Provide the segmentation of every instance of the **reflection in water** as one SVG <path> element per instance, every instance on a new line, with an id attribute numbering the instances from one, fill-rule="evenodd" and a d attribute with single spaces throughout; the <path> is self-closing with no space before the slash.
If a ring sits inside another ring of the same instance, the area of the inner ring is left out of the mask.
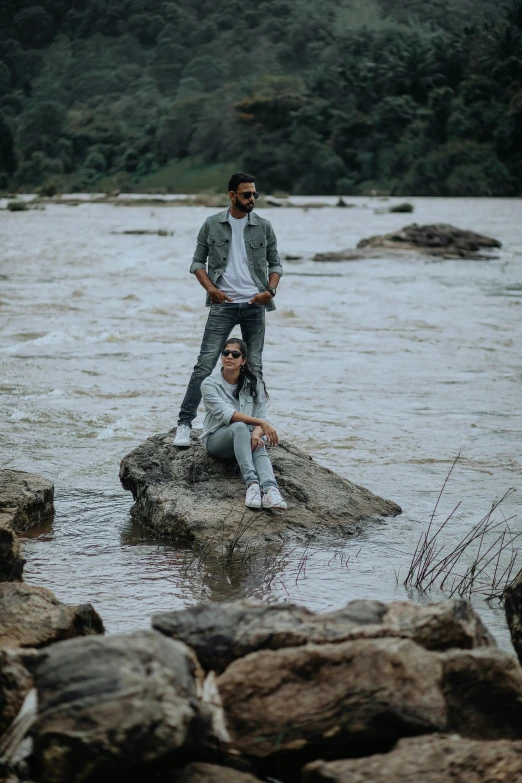
<path id="1" fill-rule="evenodd" d="M 444 478 L 457 452 L 463 454 L 437 511 L 440 523 L 460 500 L 462 504 L 445 531 L 447 543 L 460 539 L 510 486 L 520 488 L 520 417 L 522 272 L 521 202 L 516 200 L 415 199 L 417 223 L 449 222 L 496 236 L 504 242 L 497 261 L 479 262 L 392 258 L 315 264 L 310 258 L 316 253 L 354 246 L 361 237 L 397 230 L 405 221 L 400 214 L 375 215 L 368 199 L 354 199 L 354 209 L 267 210 L 283 252 L 302 260 L 288 263 L 277 299 L 278 310 L 268 317 L 264 364 L 272 405 L 271 416 L 281 433 L 328 467 L 404 507 L 403 516 L 368 526 L 361 535 L 327 546 L 311 541 L 308 548 L 291 546 L 247 559 L 238 555 L 228 564 L 195 560 L 191 547 L 173 547 L 144 538 L 128 517 L 132 499 L 118 484 L 119 459 L 151 434 L 171 429 L 198 349 L 206 315 L 203 292 L 188 270 L 197 230 L 211 210 L 197 207 L 116 207 L 90 203 L 73 210 L 57 204 L 38 212 L 0 213 L 1 259 L 0 335 L 0 462 L 49 477 L 56 486 L 56 516 L 51 528 L 30 531 L 24 545 L 26 580 L 49 587 L 66 603 L 93 602 L 111 632 L 149 626 L 151 613 L 187 606 L 199 600 L 254 596 L 267 601 L 293 600 L 321 612 L 356 598 L 429 602 L 446 596 L 407 591 L 402 584 L 420 532 L 425 528 Z M 475 603 L 503 646 L 509 644 L 502 610 L 476 599 Z M 138 226 L 153 230 L 165 228 L 174 236 L 112 234 Z M 517 515 L 520 492 L 509 499 L 506 516 Z"/>

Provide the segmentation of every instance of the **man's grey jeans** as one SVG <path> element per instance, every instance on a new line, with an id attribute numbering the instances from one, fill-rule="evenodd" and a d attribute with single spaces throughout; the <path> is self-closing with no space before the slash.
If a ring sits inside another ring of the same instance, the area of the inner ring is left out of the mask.
<path id="1" fill-rule="evenodd" d="M 209 436 L 206 442 L 207 451 L 213 456 L 220 458 L 227 458 L 236 457 L 243 479 L 247 486 L 258 481 L 263 491 L 267 491 L 270 486 L 277 486 L 270 459 L 264 445 L 253 451 L 251 447 L 251 433 L 246 424 L 242 422 L 234 422 L 220 428 Z"/>
<path id="2" fill-rule="evenodd" d="M 249 362 L 258 378 L 262 378 L 262 355 L 265 331 L 265 307 L 257 304 L 247 304 L 224 303 L 211 305 L 205 328 L 199 356 L 191 376 L 178 418 L 178 425 L 183 424 L 190 426 L 197 414 L 197 410 L 201 400 L 201 382 L 211 374 L 219 358 L 224 345 L 234 327 L 240 325 L 242 337 L 247 345 Z"/>

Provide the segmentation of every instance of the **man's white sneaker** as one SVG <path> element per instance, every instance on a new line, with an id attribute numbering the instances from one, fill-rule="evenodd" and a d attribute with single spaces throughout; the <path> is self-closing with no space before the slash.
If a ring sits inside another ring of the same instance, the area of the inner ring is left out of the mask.
<path id="1" fill-rule="evenodd" d="M 261 508 L 262 503 L 261 498 L 261 494 L 259 484 L 253 482 L 247 489 L 245 500 L 245 505 L 250 508 Z"/>
<path id="2" fill-rule="evenodd" d="M 282 497 L 278 487 L 270 486 L 267 491 L 263 494 L 262 501 L 262 507 L 268 509 L 287 509 L 287 504 Z"/>
<path id="3" fill-rule="evenodd" d="M 190 437 L 191 429 L 188 425 L 184 424 L 180 424 L 177 428 L 175 436 L 173 442 L 175 446 L 185 448 L 190 446 Z"/>

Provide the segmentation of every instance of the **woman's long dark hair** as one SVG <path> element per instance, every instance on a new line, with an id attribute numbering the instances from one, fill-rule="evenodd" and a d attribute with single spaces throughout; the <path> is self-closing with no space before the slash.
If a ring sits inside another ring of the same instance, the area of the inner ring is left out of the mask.
<path id="1" fill-rule="evenodd" d="M 266 387 L 265 382 L 255 374 L 248 360 L 248 351 L 246 343 L 241 338 L 231 337 L 225 343 L 223 347 L 236 343 L 239 347 L 243 356 L 246 360 L 245 364 L 241 366 L 237 387 L 234 393 L 235 398 L 239 398 L 239 394 L 244 385 L 248 384 L 248 391 L 253 398 L 257 403 L 258 391 L 258 382 L 260 379 L 264 389 L 265 399 L 270 399 Z"/>

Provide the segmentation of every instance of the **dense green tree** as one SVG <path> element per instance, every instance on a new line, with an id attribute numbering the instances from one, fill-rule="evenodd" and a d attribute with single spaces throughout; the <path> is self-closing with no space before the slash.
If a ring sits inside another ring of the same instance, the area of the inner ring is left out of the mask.
<path id="1" fill-rule="evenodd" d="M 16 169 L 16 159 L 13 133 L 5 117 L 0 112 L 0 173 L 8 175 L 12 175 Z"/>
<path id="2" fill-rule="evenodd" d="M 205 163 L 230 162 L 262 174 L 262 188 L 315 192 L 362 192 L 376 188 L 398 193 L 467 195 L 522 194 L 522 0 L 509 0 L 505 8 L 495 0 L 324 0 L 320 7 L 312 0 L 264 0 L 254 7 L 237 0 L 224 0 L 218 5 L 208 0 L 87 0 L 70 4 L 67 0 L 2 0 L 0 7 L 0 165 L 1 187 L 100 187 L 100 182 L 120 173 L 136 181 L 171 161 L 194 156 Z"/>

